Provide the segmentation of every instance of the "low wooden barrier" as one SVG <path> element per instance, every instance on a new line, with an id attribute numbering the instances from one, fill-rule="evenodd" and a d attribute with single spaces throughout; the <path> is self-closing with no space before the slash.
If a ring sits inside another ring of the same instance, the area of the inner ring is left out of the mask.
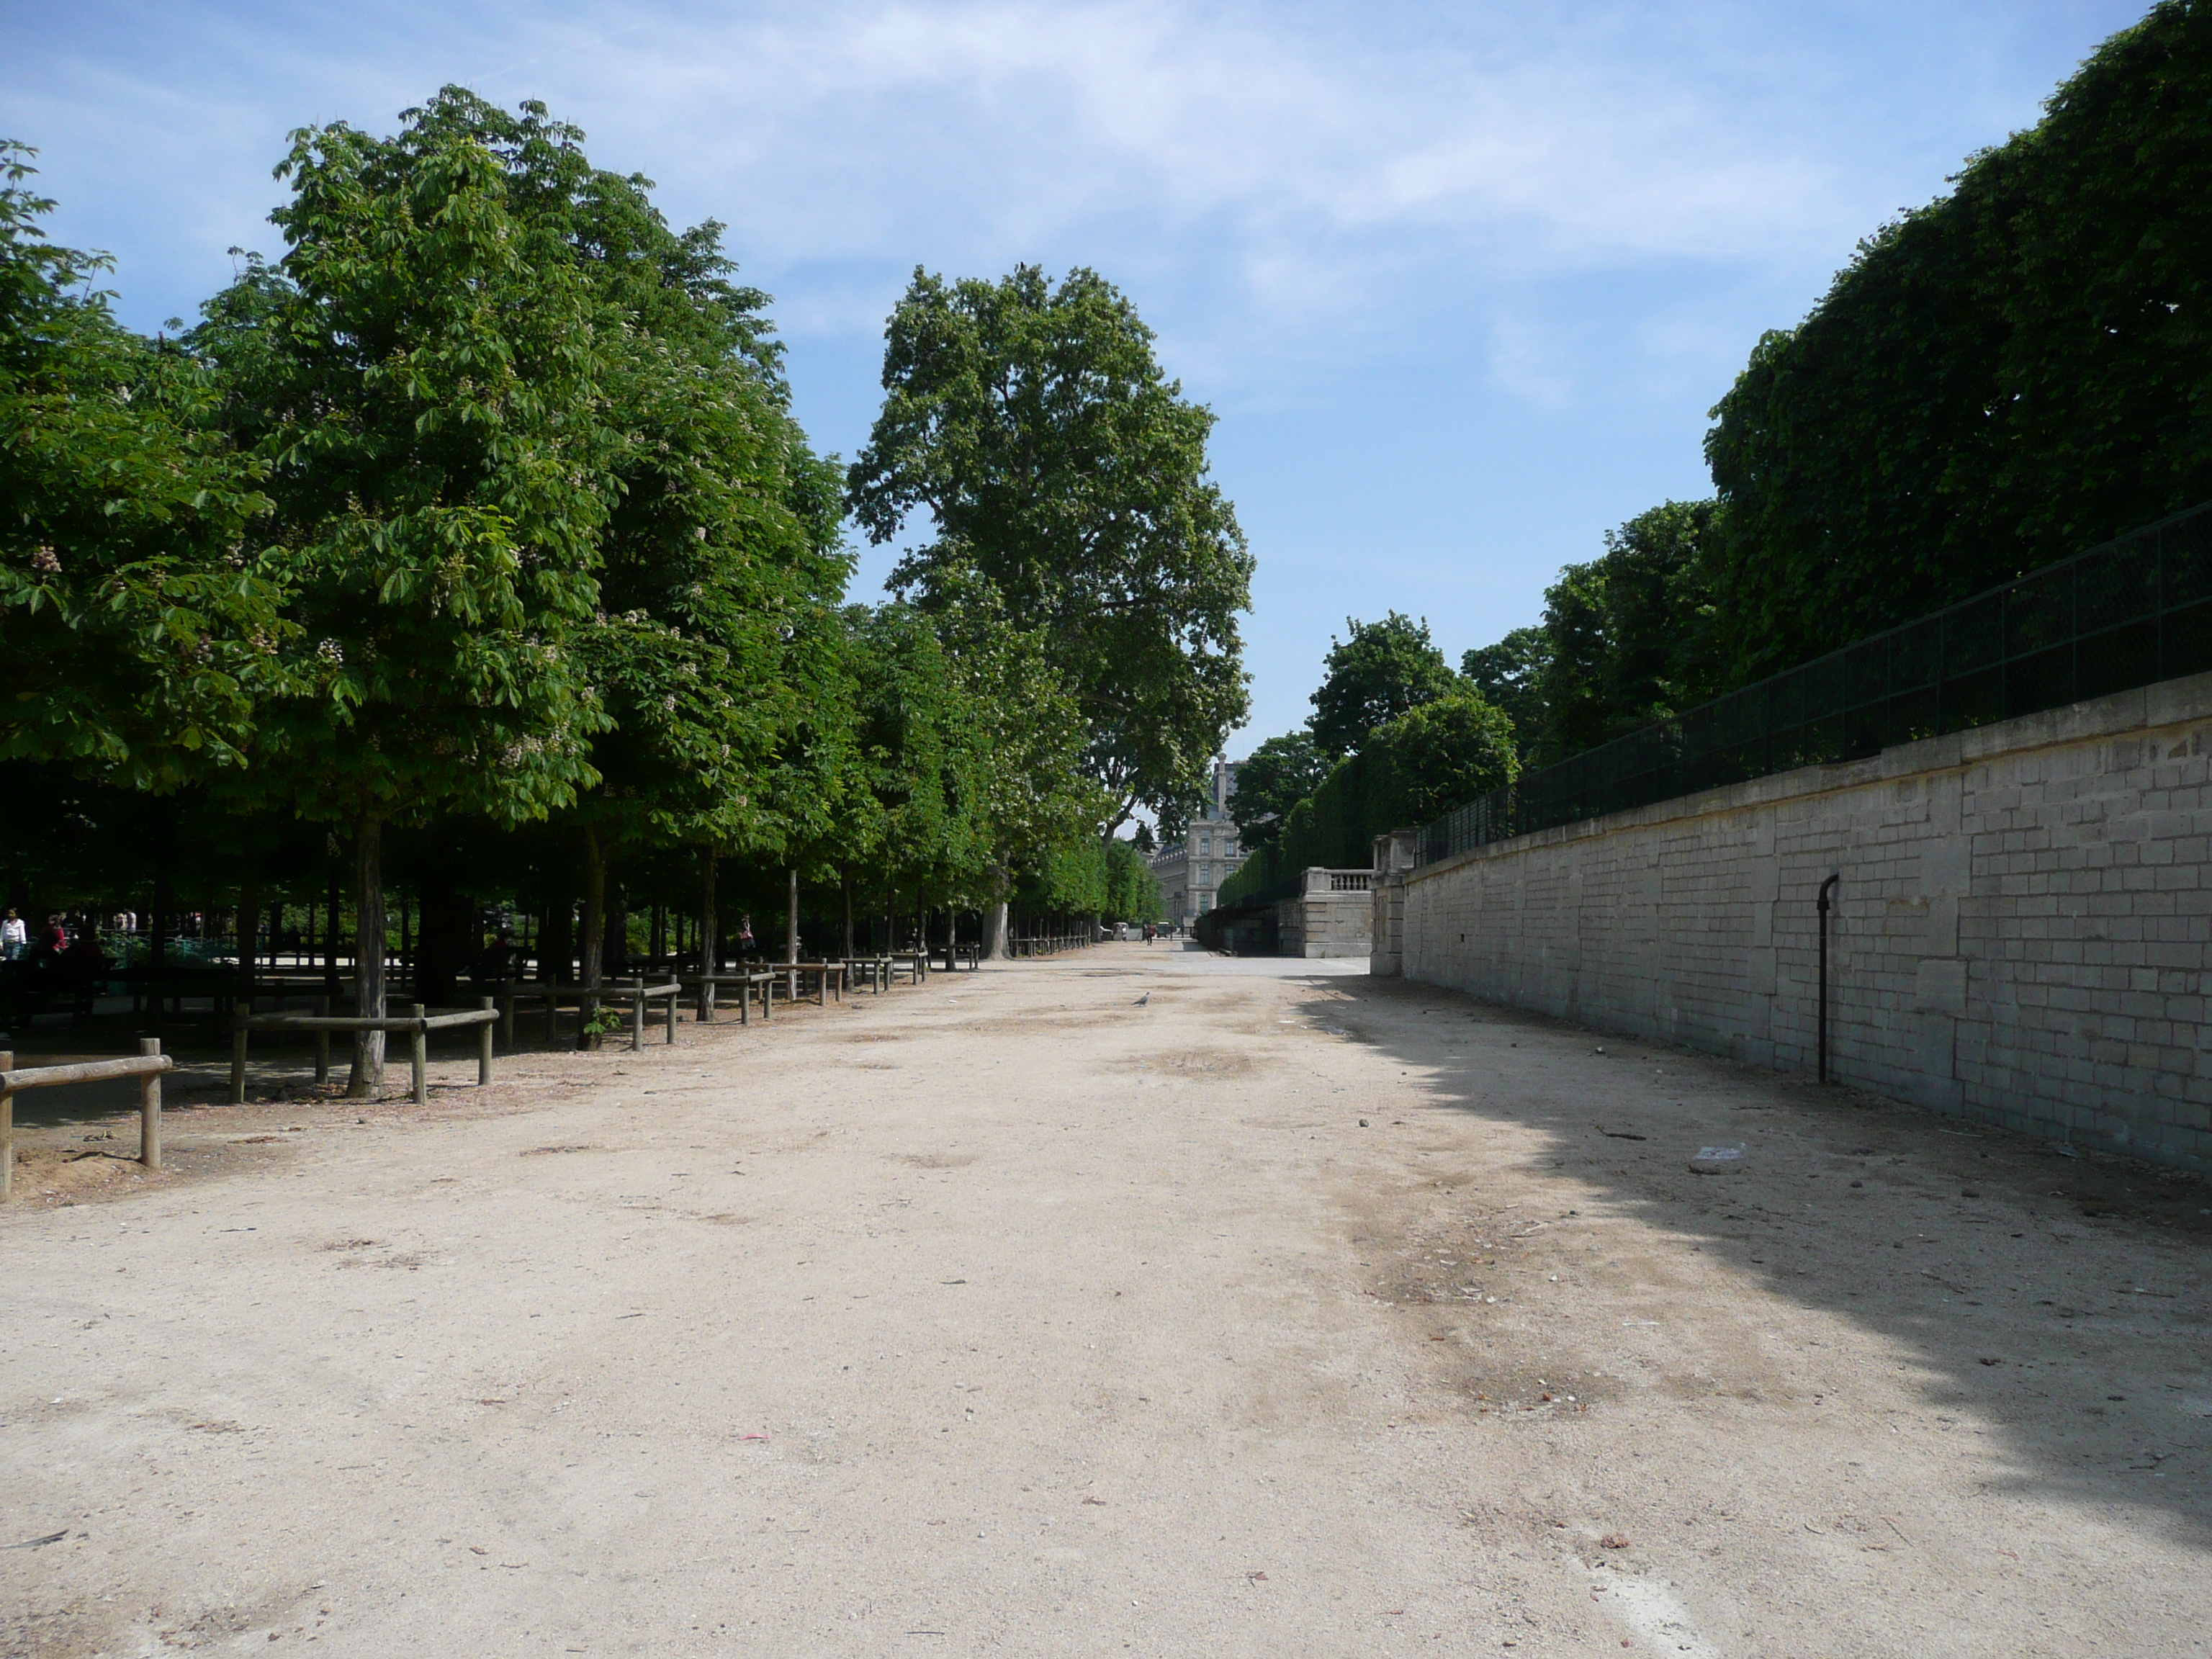
<path id="1" fill-rule="evenodd" d="M 161 1074 L 174 1067 L 174 1060 L 161 1052 L 159 1039 L 141 1039 L 139 1056 L 60 1066 L 15 1069 L 12 1053 L 0 1050 L 0 1203 L 11 1202 L 15 1165 L 13 1102 L 15 1094 L 28 1089 L 127 1077 L 139 1079 L 141 1129 L 139 1160 L 149 1170 L 161 1168 L 161 1115 L 162 1100 Z"/>
<path id="2" fill-rule="evenodd" d="M 774 975 L 786 979 L 786 1000 L 795 1003 L 801 995 L 801 976 L 812 975 L 816 984 L 817 1006 L 825 1006 L 833 990 L 841 1002 L 846 978 L 846 964 L 841 961 L 827 962 L 798 962 L 776 964 L 773 970 Z"/>
<path id="3" fill-rule="evenodd" d="M 540 987 L 531 989 L 511 988 L 507 994 L 507 1022 L 511 1031 L 514 1006 L 522 1003 L 544 1003 L 545 1010 L 545 1040 L 549 1048 L 556 1041 L 558 1012 L 564 1007 L 574 1007 L 580 1018 L 601 1004 L 629 1004 L 631 1014 L 632 1051 L 641 1049 L 650 1003 L 665 1000 L 666 1042 L 674 1044 L 678 999 L 682 988 L 677 981 L 649 986 L 635 977 L 626 984 L 605 984 L 596 988 L 580 987 Z"/>
<path id="4" fill-rule="evenodd" d="M 921 983 L 934 969 L 933 955 L 927 949 L 884 952 L 872 956 L 847 958 L 843 963 L 850 981 L 856 986 L 865 983 L 872 991 L 878 992 L 894 986 L 902 974 L 911 982 Z"/>
<path id="5" fill-rule="evenodd" d="M 254 1030 L 302 1030 L 315 1034 L 318 1084 L 327 1083 L 330 1068 L 330 1036 L 333 1031 L 405 1033 L 410 1037 L 411 1098 L 417 1104 L 427 1103 L 428 1035 L 432 1030 L 477 1026 L 481 1029 L 477 1083 L 480 1087 L 491 1082 L 495 1026 L 501 1018 L 492 998 L 483 998 L 480 1009 L 433 1015 L 421 1004 L 413 1005 L 408 1015 L 393 1017 L 267 1014 L 234 1017 L 229 1098 L 232 1104 L 243 1103 L 250 1033 Z"/>
<path id="6" fill-rule="evenodd" d="M 692 990 L 697 1003 L 696 1021 L 701 1024 L 713 1024 L 717 1008 L 717 994 L 720 988 L 734 985 L 739 991 L 740 1024 L 750 1024 L 750 1006 L 756 987 L 764 1020 L 771 1016 L 769 989 L 775 975 L 772 970 L 762 969 L 741 972 L 680 975 L 680 983 Z"/>

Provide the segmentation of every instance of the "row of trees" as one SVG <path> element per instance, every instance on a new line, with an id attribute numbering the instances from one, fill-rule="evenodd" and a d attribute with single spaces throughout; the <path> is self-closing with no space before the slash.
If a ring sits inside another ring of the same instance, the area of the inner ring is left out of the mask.
<path id="1" fill-rule="evenodd" d="M 511 113 L 451 88 L 381 138 L 340 125 L 301 131 L 283 163 L 283 258 L 251 257 L 193 326 L 150 340 L 121 328 L 94 283 L 101 262 L 48 243 L 26 150 L 9 148 L 0 207 L 0 750 L 15 800 L 53 805 L 10 830 L 17 870 L 66 871 L 79 848 L 202 848 L 246 890 L 343 848 L 360 944 L 359 1007 L 382 1012 L 388 831 L 425 890 L 579 892 L 584 981 L 602 974 L 612 880 L 668 887 L 671 866 L 690 866 L 711 955 L 718 863 L 866 893 L 899 889 L 1003 918 L 1010 897 L 1067 912 L 1144 906 L 1141 865 L 1112 835 L 1136 808 L 1182 799 L 1244 704 L 1238 635 L 1252 566 L 1229 506 L 1206 477 L 1209 416 L 1163 376 L 1133 307 L 1092 272 L 949 284 L 920 271 L 890 323 L 884 413 L 850 472 L 812 450 L 795 422 L 764 295 L 738 283 L 714 223 L 677 232 L 652 205 L 649 181 L 592 167 L 577 132 L 531 103 Z M 903 556 L 885 605 L 845 605 L 847 512 L 879 542 L 924 512 L 935 536 Z M 133 890 L 112 867 L 88 893 Z M 64 804 L 83 832 L 55 838 Z"/>
<path id="2" fill-rule="evenodd" d="M 1395 613 L 1335 644 L 1306 730 L 1263 742 L 1241 770 L 1236 810 L 1247 844 L 1264 847 L 1322 787 L 1334 762 L 1425 730 L 1491 731 L 1463 710 L 1484 707 L 1509 720 L 1518 763 L 1548 765 L 2212 496 L 2212 3 L 2161 0 L 2139 24 L 2106 42 L 2053 96 L 2035 127 L 1970 159 L 1947 195 L 1873 234 L 1798 328 L 1765 334 L 1713 415 L 1705 449 L 1717 492 L 1712 500 L 1664 502 L 1606 533 L 1600 557 L 1566 567 L 1546 592 L 1542 620 L 1464 655 L 1455 673 L 1420 624 Z M 1449 789 L 1413 788 L 1408 823 L 1483 793 L 1507 775 L 1498 764 L 1444 763 Z"/>
<path id="3" fill-rule="evenodd" d="M 1366 836 L 1403 823 L 1420 822 L 1513 781 L 1520 764 L 1513 719 L 1480 684 L 1454 672 L 1431 639 L 1427 624 L 1394 611 L 1372 624 L 1347 619 L 1347 635 L 1333 641 L 1305 729 L 1263 740 L 1240 767 L 1230 808 L 1247 849 L 1273 849 L 1279 838 L 1296 843 L 1285 850 L 1306 862 L 1336 865 L 1352 856 L 1364 862 Z"/>
<path id="4" fill-rule="evenodd" d="M 1308 733 L 1263 744 L 1239 781 L 1253 813 L 1280 817 L 1356 731 L 1415 705 L 1474 692 L 1510 717 L 1524 764 L 1554 763 L 2212 497 L 2212 4 L 2164 0 L 2139 24 L 2112 37 L 2054 94 L 2036 126 L 1969 160 L 1946 196 L 1880 228 L 1796 329 L 1767 333 L 1713 415 L 1705 449 L 1717 492 L 1712 500 L 1664 502 L 1606 533 L 1600 557 L 1565 567 L 1546 593 L 1542 620 L 1463 656 L 1455 676 L 1425 633 L 1400 617 L 1352 631 L 1360 673 L 1330 675 Z"/>

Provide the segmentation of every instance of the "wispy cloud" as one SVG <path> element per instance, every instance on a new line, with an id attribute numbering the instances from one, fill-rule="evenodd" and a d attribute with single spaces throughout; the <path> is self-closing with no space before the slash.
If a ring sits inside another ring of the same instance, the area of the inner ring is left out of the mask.
<path id="1" fill-rule="evenodd" d="M 336 118 L 388 131 L 401 108 L 455 81 L 505 103 L 535 96 L 588 130 L 596 161 L 653 175 L 672 218 L 720 218 L 750 276 L 776 293 L 803 416 L 824 447 L 852 450 L 874 409 L 878 331 L 914 264 L 959 275 L 1000 273 L 1018 260 L 1097 266 L 1137 298 L 1171 370 L 1225 414 L 1215 452 L 1261 556 L 1263 610 L 1251 630 L 1263 732 L 1297 719 L 1329 627 L 1390 606 L 1433 617 L 1455 651 L 1529 618 L 1558 564 L 1595 550 L 1598 530 L 1666 495 L 1698 493 L 1704 416 L 1762 328 L 1794 322 L 1863 234 L 1900 206 L 1929 199 L 1967 153 L 2033 119 L 2039 101 L 2101 37 L 2137 16 L 2147 0 L 1418 0 L 1358 8 L 1316 0 L 87 0 L 37 8 L 17 3 L 0 64 L 0 131 L 41 145 L 67 239 L 116 252 L 126 315 L 143 326 L 191 307 L 230 276 L 230 245 L 272 248 L 270 169 L 291 127 Z"/>
<path id="2" fill-rule="evenodd" d="M 852 0 L 852 3 L 628 8 L 616 27 L 596 8 L 508 5 L 456 11 L 423 7 L 94 9 L 17 60 L 9 100 L 73 177 L 146 204 L 197 260 L 254 232 L 278 137 L 291 125 L 339 115 L 376 125 L 447 78 L 506 100 L 538 94 L 592 129 L 596 155 L 652 172 L 679 209 L 731 220 L 739 243 L 781 268 L 850 261 L 902 266 L 918 257 L 994 268 L 1031 252 L 1196 276 L 1221 311 L 1277 325 L 1344 317 L 1354 301 L 1395 303 L 1446 272 L 1500 284 L 1655 259 L 1791 264 L 1865 219 L 1869 179 L 1839 168 L 1824 118 L 1774 94 L 1775 81 L 1820 77 L 1780 45 L 1754 62 L 1683 57 L 1679 27 L 1620 3 L 1403 12 L 1385 33 L 1352 8 L 1170 5 L 1155 0 Z M 134 51 L 126 36 L 143 22 L 154 34 Z"/>

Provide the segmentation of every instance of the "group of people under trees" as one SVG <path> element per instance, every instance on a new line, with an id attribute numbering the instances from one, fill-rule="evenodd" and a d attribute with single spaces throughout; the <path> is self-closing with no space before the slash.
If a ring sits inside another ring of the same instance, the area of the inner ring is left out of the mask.
<path id="1" fill-rule="evenodd" d="M 383 137 L 336 123 L 294 134 L 276 258 L 252 256 L 182 332 L 149 338 L 122 327 L 94 284 L 103 260 L 49 242 L 27 149 L 0 151 L 0 760 L 27 788 L 64 779 L 90 819 L 129 819 L 151 797 L 248 845 L 273 824 L 315 825 L 345 863 L 360 946 L 357 1012 L 384 1013 L 387 836 L 447 823 L 561 842 L 579 875 L 584 979 L 604 972 L 611 884 L 628 867 L 686 860 L 711 894 L 717 866 L 912 891 L 981 913 L 997 933 L 1018 885 L 1047 908 L 1100 911 L 1132 862 L 1117 830 L 1185 797 L 1246 707 L 1237 615 L 1248 606 L 1252 559 L 1206 459 L 1212 416 L 1164 375 L 1134 306 L 1092 271 L 950 282 L 919 271 L 889 322 L 883 414 L 849 469 L 815 453 L 794 418 L 766 295 L 738 282 L 715 223 L 675 230 L 653 204 L 649 180 L 593 167 L 576 131 L 532 103 L 511 112 L 448 88 Z M 879 543 L 927 519 L 930 538 L 904 547 L 885 604 L 847 604 L 847 517 Z M 10 858 L 62 870 L 70 848 L 52 836 Z M 381 1068 L 380 1039 L 356 1050 L 356 1083 Z"/>
<path id="2" fill-rule="evenodd" d="M 19 1009 L 64 1003 L 78 1012 L 88 1011 L 113 965 L 93 927 L 82 925 L 72 933 L 61 913 L 50 914 L 34 935 L 17 909 L 10 906 L 0 920 L 0 1005 Z"/>

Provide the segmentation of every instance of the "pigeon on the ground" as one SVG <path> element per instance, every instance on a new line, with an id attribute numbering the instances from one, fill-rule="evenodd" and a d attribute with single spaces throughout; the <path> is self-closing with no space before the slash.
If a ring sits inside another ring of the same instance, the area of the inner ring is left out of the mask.
<path id="1" fill-rule="evenodd" d="M 1149 990 L 1137 1000 L 1133 1006 L 1144 1006 L 1148 1004 L 1150 996 Z"/>

